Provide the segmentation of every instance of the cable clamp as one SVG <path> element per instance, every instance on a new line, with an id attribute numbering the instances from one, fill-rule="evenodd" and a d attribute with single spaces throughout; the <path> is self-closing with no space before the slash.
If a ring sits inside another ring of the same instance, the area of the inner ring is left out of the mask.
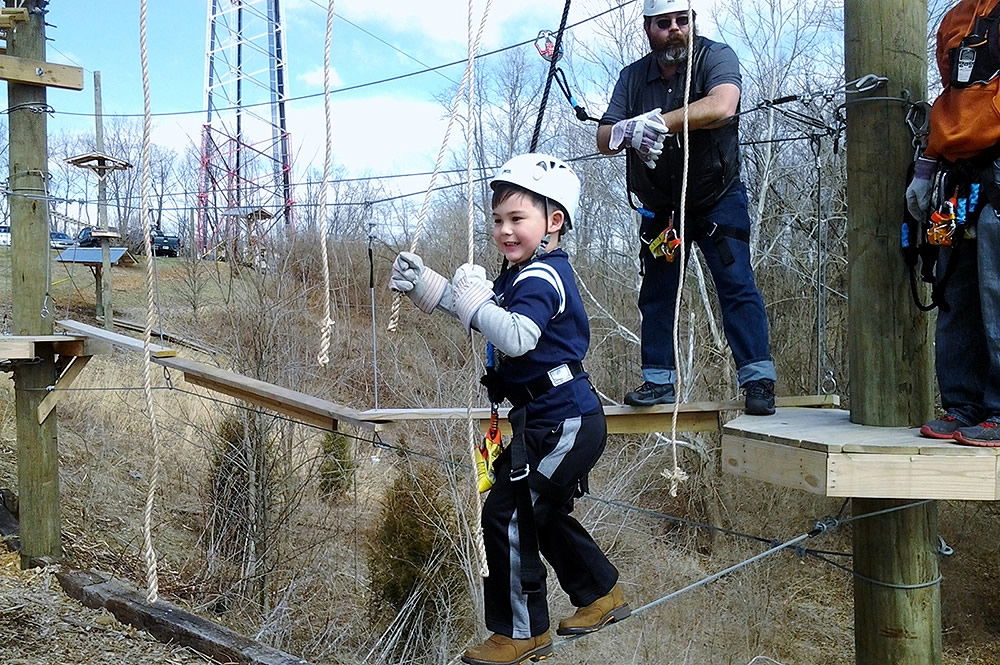
<path id="1" fill-rule="evenodd" d="M 27 103 L 18 104 L 8 108 L 6 112 L 9 114 L 16 111 L 28 111 L 32 113 L 39 114 L 46 113 L 44 114 L 55 115 L 55 108 L 46 103 L 29 102 Z"/>
<path id="2" fill-rule="evenodd" d="M 815 536 L 824 533 L 831 532 L 839 528 L 841 522 L 836 518 L 832 516 L 826 516 L 816 521 L 813 529 L 810 533 L 811 536 Z"/>

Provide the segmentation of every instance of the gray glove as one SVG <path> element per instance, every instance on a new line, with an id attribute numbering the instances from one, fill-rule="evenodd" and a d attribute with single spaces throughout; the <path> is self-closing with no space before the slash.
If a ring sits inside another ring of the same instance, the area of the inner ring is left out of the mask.
<path id="1" fill-rule="evenodd" d="M 628 143 L 627 147 L 634 148 L 648 168 L 655 168 L 655 163 L 662 151 L 665 139 L 671 134 L 662 120 L 661 110 L 657 108 L 649 112 L 632 118 L 620 121 L 612 126 L 611 135 L 609 146 L 612 150 L 618 150 L 624 143 Z"/>
<path id="2" fill-rule="evenodd" d="M 928 216 L 932 192 L 933 180 L 937 164 L 936 160 L 919 157 L 916 161 L 914 167 L 914 176 L 907 188 L 905 196 L 908 210 L 913 217 L 920 221 L 925 221 Z"/>
<path id="3" fill-rule="evenodd" d="M 424 265 L 420 256 L 410 252 L 401 252 L 396 258 L 393 264 L 390 280 L 390 289 L 407 294 L 418 308 L 425 313 L 431 313 L 441 301 L 449 282 L 442 275 Z"/>
<path id="4" fill-rule="evenodd" d="M 451 285 L 454 296 L 454 309 L 467 332 L 471 331 L 472 320 L 481 307 L 486 303 L 493 300 L 492 282 L 486 279 L 485 268 L 474 264 L 468 263 L 462 265 L 457 269 L 452 281 Z"/>

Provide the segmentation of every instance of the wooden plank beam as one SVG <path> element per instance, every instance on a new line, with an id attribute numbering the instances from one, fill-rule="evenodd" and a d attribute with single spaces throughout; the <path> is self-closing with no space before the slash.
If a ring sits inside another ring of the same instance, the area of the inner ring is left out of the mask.
<path id="1" fill-rule="evenodd" d="M 722 440 L 722 465 L 727 472 L 785 487 L 802 490 L 815 494 L 827 495 L 827 455 L 822 452 L 788 446 L 784 446 L 749 438 L 724 434 Z"/>
<path id="2" fill-rule="evenodd" d="M 853 497 L 899 499 L 930 499 L 995 500 L 997 484 L 997 457 L 972 456 L 968 457 L 926 455 L 854 454 L 831 454 L 828 460 L 827 495 L 833 497 Z"/>
<path id="3" fill-rule="evenodd" d="M 61 320 L 56 323 L 64 329 L 109 343 L 116 347 L 131 351 L 143 352 L 143 341 L 107 330 L 72 320 Z M 176 350 L 155 344 L 150 344 L 150 353 L 153 358 L 169 358 L 177 355 Z"/>
<path id="4" fill-rule="evenodd" d="M 69 388 L 79 376 L 91 358 L 90 356 L 75 356 L 55 383 L 55 390 L 47 393 L 40 403 L 37 409 L 39 425 L 43 423 L 60 401 L 65 397 L 66 393 L 60 391 Z"/>
<path id="5" fill-rule="evenodd" d="M 632 433 L 670 432 L 672 426 L 673 404 L 648 407 L 608 406 L 604 408 L 609 433 L 617 434 Z M 724 411 L 741 410 L 744 406 L 739 400 L 713 402 L 709 401 L 684 403 L 679 406 L 678 431 L 691 432 L 718 431 L 720 427 L 720 413 Z M 362 411 L 358 416 L 377 423 L 438 420 L 464 420 L 469 416 L 466 408 L 425 408 L 421 409 L 382 409 Z M 835 395 L 777 397 L 776 402 L 779 407 L 834 407 L 840 404 L 839 396 Z M 489 408 L 472 408 L 472 417 L 478 420 L 482 431 L 486 430 L 490 415 Z M 508 434 L 510 430 L 506 419 L 510 409 L 504 408 L 499 410 L 501 430 Z"/>
<path id="6" fill-rule="evenodd" d="M 31 85 L 53 87 L 75 90 L 83 90 L 83 72 L 82 68 L 17 57 L 5 54 L 0 56 L 0 78 L 11 82 Z"/>
<path id="7" fill-rule="evenodd" d="M 154 358 L 157 364 L 183 372 L 185 380 L 193 384 L 255 404 L 322 428 L 335 429 L 339 420 L 355 427 L 372 431 L 381 429 L 380 425 L 365 418 L 354 409 L 303 393 L 184 358 Z"/>
<path id="8" fill-rule="evenodd" d="M 29 336 L 23 337 L 6 337 L 0 338 L 0 359 L 6 359 L 10 360 L 19 359 L 33 359 L 35 356 L 35 345 Z"/>

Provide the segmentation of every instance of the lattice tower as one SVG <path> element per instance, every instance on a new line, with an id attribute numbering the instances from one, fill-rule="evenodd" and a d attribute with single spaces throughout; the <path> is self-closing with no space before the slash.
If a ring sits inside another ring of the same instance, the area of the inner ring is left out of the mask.
<path id="1" fill-rule="evenodd" d="M 285 113 L 286 87 L 284 35 L 279 0 L 208 0 L 205 82 L 207 118 L 203 124 L 196 240 L 203 253 L 239 261 L 255 261 L 259 259 L 269 237 L 280 227 L 291 228 L 293 204 L 290 145 Z"/>

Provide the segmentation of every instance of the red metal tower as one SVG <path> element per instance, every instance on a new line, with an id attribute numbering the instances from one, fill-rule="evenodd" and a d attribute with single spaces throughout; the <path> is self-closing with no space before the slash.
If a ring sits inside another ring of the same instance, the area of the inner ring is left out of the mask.
<path id="1" fill-rule="evenodd" d="M 293 205 L 289 135 L 286 127 L 284 38 L 279 0 L 208 0 L 208 10 L 205 85 L 207 115 L 202 134 L 196 240 L 202 253 L 243 261 L 256 259 L 265 241 L 277 227 L 291 225 Z"/>

